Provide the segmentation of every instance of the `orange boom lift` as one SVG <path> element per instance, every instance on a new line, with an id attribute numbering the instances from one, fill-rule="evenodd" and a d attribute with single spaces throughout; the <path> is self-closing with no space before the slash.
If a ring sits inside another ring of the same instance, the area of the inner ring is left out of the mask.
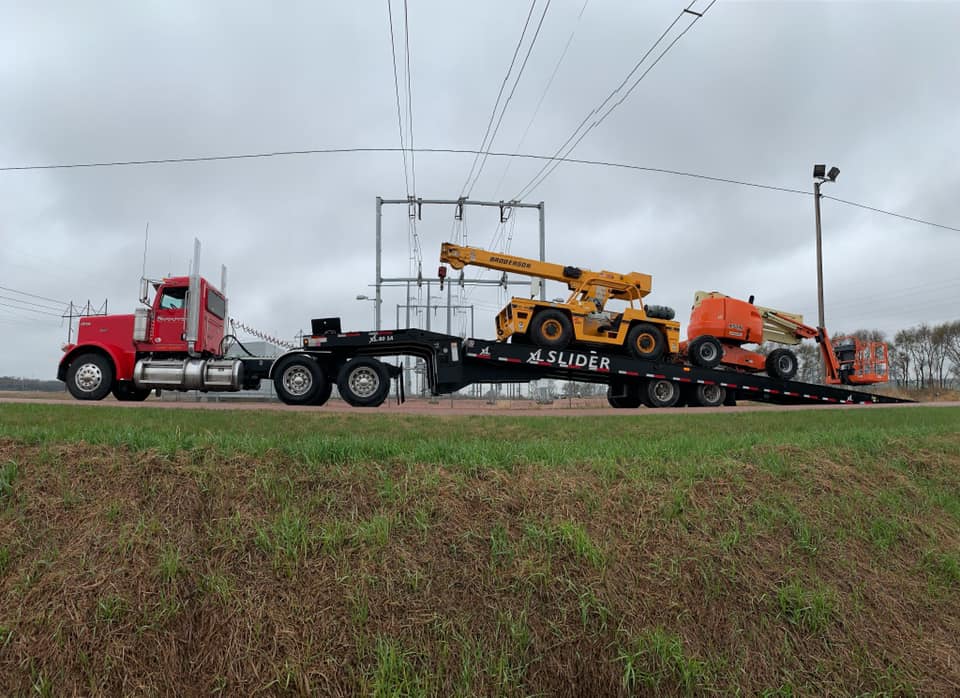
<path id="1" fill-rule="evenodd" d="M 752 295 L 747 302 L 720 293 L 696 292 L 688 330 L 688 340 L 680 346 L 693 364 L 707 368 L 722 364 L 752 372 L 765 371 L 768 375 L 789 381 L 796 375 L 799 364 L 796 354 L 788 348 L 777 348 L 766 355 L 746 349 L 742 345 L 767 341 L 788 345 L 798 345 L 803 339 L 812 338 L 819 344 L 828 384 L 868 385 L 889 380 L 887 347 L 883 342 L 865 341 L 855 337 L 843 337 L 831 340 L 825 328 L 815 328 L 804 324 L 802 316 L 756 305 Z"/>

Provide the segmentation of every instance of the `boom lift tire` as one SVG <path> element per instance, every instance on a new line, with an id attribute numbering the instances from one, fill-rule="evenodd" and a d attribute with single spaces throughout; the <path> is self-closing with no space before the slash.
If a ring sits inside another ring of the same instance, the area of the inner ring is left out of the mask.
<path id="1" fill-rule="evenodd" d="M 697 384 L 694 389 L 692 395 L 691 405 L 706 407 L 719 407 L 725 405 L 726 395 L 726 389 L 722 386 L 714 384 Z"/>
<path id="2" fill-rule="evenodd" d="M 632 355 L 638 358 L 651 361 L 655 361 L 661 358 L 666 348 L 666 341 L 662 332 L 659 328 L 649 323 L 636 323 L 629 331 L 627 337 L 627 345 Z"/>
<path id="3" fill-rule="evenodd" d="M 537 313 L 530 325 L 529 334 L 535 344 L 544 348 L 562 349 L 568 346 L 573 337 L 573 328 L 569 317 L 562 311 L 548 308 Z"/>
<path id="4" fill-rule="evenodd" d="M 274 384 L 277 395 L 284 404 L 295 405 L 312 405 L 319 394 L 329 388 L 324 386 L 329 382 L 320 367 L 312 357 L 301 354 L 295 354 L 284 360 L 274 371 Z"/>
<path id="5" fill-rule="evenodd" d="M 695 365 L 707 368 L 713 368 L 719 364 L 723 356 L 723 347 L 716 337 L 709 335 L 701 335 L 692 340 L 689 344 L 687 350 L 690 361 Z"/>
<path id="6" fill-rule="evenodd" d="M 137 388 L 132 382 L 122 381 L 118 381 L 112 391 L 115 398 L 119 401 L 124 401 L 137 402 L 144 401 L 153 390 L 149 388 Z"/>
<path id="7" fill-rule="evenodd" d="M 679 401 L 681 392 L 680 386 L 677 382 L 666 379 L 650 379 L 644 388 L 644 403 L 648 406 L 653 408 L 666 407 L 675 407 Z"/>
<path id="8" fill-rule="evenodd" d="M 642 403 L 639 387 L 633 384 L 619 383 L 613 383 L 608 386 L 607 393 L 607 399 L 610 406 L 616 408 L 638 408 Z"/>
<path id="9" fill-rule="evenodd" d="M 92 352 L 75 357 L 68 368 L 66 379 L 66 384 L 69 391 L 74 398 L 81 400 L 100 400 L 110 393 L 114 382 L 114 368 L 109 358 L 99 353 Z"/>
<path id="10" fill-rule="evenodd" d="M 386 366 L 376 359 L 365 357 L 359 357 L 351 360 L 344 364 L 340 370 L 337 380 L 337 384 L 340 395 L 349 405 L 356 407 L 376 407 L 382 404 L 388 396 L 390 388 L 390 373 Z"/>
<path id="11" fill-rule="evenodd" d="M 765 364 L 767 375 L 784 380 L 790 380 L 797 374 L 798 368 L 798 360 L 796 355 L 788 349 L 775 349 L 767 355 Z"/>

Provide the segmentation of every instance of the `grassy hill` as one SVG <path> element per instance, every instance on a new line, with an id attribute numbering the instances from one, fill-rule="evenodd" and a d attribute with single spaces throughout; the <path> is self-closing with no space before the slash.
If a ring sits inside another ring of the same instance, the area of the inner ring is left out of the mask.
<path id="1" fill-rule="evenodd" d="M 685 415 L 642 412 L 621 417 L 438 417 L 98 408 L 68 405 L 0 405 L 0 695 L 134 694 L 181 695 L 518 695 L 744 694 L 748 695 L 955 694 L 960 686 L 960 408 L 861 409 Z"/>

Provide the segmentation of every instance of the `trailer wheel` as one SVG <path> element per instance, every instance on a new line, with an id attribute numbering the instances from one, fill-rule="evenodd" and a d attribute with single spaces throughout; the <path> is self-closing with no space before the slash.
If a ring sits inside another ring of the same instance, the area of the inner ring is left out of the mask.
<path id="1" fill-rule="evenodd" d="M 608 404 L 614 408 L 637 408 L 642 404 L 640 391 L 636 385 L 621 383 L 615 383 L 608 386 L 607 393 Z"/>
<path id="2" fill-rule="evenodd" d="M 537 313 L 530 324 L 529 334 L 535 344 L 543 347 L 559 349 L 565 348 L 573 338 L 573 329 L 569 317 L 561 311 L 556 309 L 545 309 Z"/>
<path id="3" fill-rule="evenodd" d="M 73 397 L 80 400 L 101 400 L 109 394 L 113 386 L 114 378 L 114 371 L 112 363 L 107 357 L 99 353 L 87 353 L 74 358 L 67 371 L 67 388 Z"/>
<path id="4" fill-rule="evenodd" d="M 644 403 L 653 408 L 666 407 L 672 407 L 676 405 L 680 398 L 680 387 L 678 383 L 667 379 L 650 379 L 647 384 L 644 391 Z"/>
<path id="5" fill-rule="evenodd" d="M 113 395 L 119 401 L 125 401 L 137 402 L 144 401 L 153 390 L 149 388 L 137 388 L 132 382 L 126 381 L 118 381 L 113 389 Z"/>
<path id="6" fill-rule="evenodd" d="M 300 354 L 291 356 L 283 361 L 274 371 L 274 385 L 278 398 L 287 405 L 311 405 L 328 382 L 326 378 L 315 360 L 308 356 Z"/>
<path id="7" fill-rule="evenodd" d="M 656 361 L 663 355 L 666 347 L 666 342 L 662 331 L 654 325 L 649 323 L 636 323 L 630 330 L 627 336 L 627 344 L 631 353 L 636 357 L 645 360 Z"/>
<path id="8" fill-rule="evenodd" d="M 389 371 L 383 363 L 375 359 L 366 357 L 361 357 L 350 360 L 342 367 L 338 375 L 337 384 L 340 395 L 349 405 L 356 407 L 377 407 L 384 402 L 389 393 L 390 385 L 390 376 Z"/>
<path id="9" fill-rule="evenodd" d="M 726 397 L 726 389 L 722 386 L 714 384 L 709 385 L 699 384 L 694 387 L 692 404 L 705 407 L 719 407 L 725 404 Z"/>
<path id="10" fill-rule="evenodd" d="M 798 361 L 797 357 L 791 350 L 785 349 L 775 349 L 767 355 L 765 364 L 768 375 L 785 380 L 790 380 L 795 376 L 798 370 Z"/>
<path id="11" fill-rule="evenodd" d="M 723 347 L 716 337 L 709 335 L 701 335 L 692 340 L 689 344 L 687 349 L 690 360 L 695 365 L 706 368 L 713 368 L 719 364 L 723 356 Z"/>
<path id="12" fill-rule="evenodd" d="M 310 404 L 318 407 L 327 403 L 332 393 L 333 385 L 325 375 L 322 382 L 322 386 Z"/>

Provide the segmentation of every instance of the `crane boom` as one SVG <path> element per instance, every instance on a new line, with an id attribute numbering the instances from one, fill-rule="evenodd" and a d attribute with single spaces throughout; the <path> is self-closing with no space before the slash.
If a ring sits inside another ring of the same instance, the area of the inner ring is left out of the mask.
<path id="1" fill-rule="evenodd" d="M 518 256 L 495 252 L 475 247 L 458 245 L 451 243 L 443 243 L 441 247 L 440 262 L 448 264 L 455 269 L 462 269 L 468 265 L 478 266 L 566 283 L 571 291 L 588 286 L 601 286 L 610 289 L 610 297 L 622 300 L 638 300 L 648 295 L 652 288 L 652 277 L 648 274 L 637 272 L 631 272 L 624 274 L 607 271 L 597 272 L 573 266 L 566 266 Z"/>

